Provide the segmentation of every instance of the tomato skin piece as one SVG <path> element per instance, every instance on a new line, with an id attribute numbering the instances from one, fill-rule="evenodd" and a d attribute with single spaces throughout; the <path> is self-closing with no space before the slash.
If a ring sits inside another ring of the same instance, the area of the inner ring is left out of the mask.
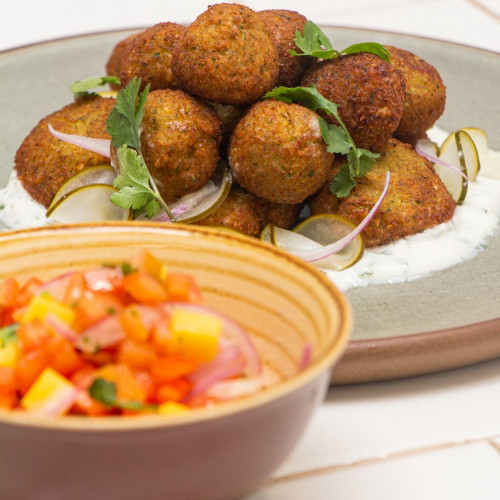
<path id="1" fill-rule="evenodd" d="M 164 285 L 150 274 L 143 271 L 136 271 L 125 276 L 122 283 L 123 289 L 135 300 L 141 304 L 152 305 L 156 305 L 168 300 L 168 293 Z"/>
<path id="2" fill-rule="evenodd" d="M 201 304 L 203 301 L 202 294 L 193 277 L 189 275 L 181 273 L 170 273 L 167 279 L 167 287 L 170 301 L 188 302 L 196 304 Z"/>
<path id="3" fill-rule="evenodd" d="M 199 366 L 199 361 L 192 359 L 188 359 L 169 357 L 161 357 L 155 359 L 151 365 L 151 375 L 155 383 L 159 385 L 167 383 L 178 378 L 189 374 Z"/>
<path id="4" fill-rule="evenodd" d="M 36 319 L 26 323 L 21 323 L 17 331 L 17 337 L 24 351 L 28 352 L 36 349 L 40 349 L 52 336 L 50 331 L 40 319 Z"/>
<path id="5" fill-rule="evenodd" d="M 120 322 L 127 338 L 141 342 L 147 341 L 150 335 L 150 332 L 143 320 L 140 309 L 136 304 L 134 304 L 127 307 L 121 311 L 119 316 Z"/>
<path id="6" fill-rule="evenodd" d="M 153 346 L 146 344 L 140 344 L 128 339 L 124 339 L 121 343 L 119 347 L 117 356 L 118 362 L 126 365 L 135 370 L 148 370 L 152 364 L 156 357 L 156 356 Z"/>
<path id="7" fill-rule="evenodd" d="M 17 389 L 17 384 L 15 370 L 14 368 L 4 367 L 0 367 L 0 394 L 4 396 L 15 396 Z"/>
<path id="8" fill-rule="evenodd" d="M 42 281 L 35 277 L 32 277 L 23 285 L 19 291 L 17 299 L 17 307 L 23 307 L 27 305 L 30 301 L 34 295 L 42 285 Z"/>
<path id="9" fill-rule="evenodd" d="M 21 393 L 24 395 L 42 372 L 48 365 L 49 360 L 45 352 L 39 348 L 28 352 L 23 356 L 21 357 L 15 370 L 17 383 Z"/>
<path id="10" fill-rule="evenodd" d="M 183 400 L 187 395 L 190 391 L 192 387 L 192 383 L 185 378 L 184 377 L 180 377 L 158 387 L 156 394 L 156 399 L 159 404 L 172 401 L 175 402 L 179 402 Z"/>
<path id="11" fill-rule="evenodd" d="M 72 343 L 61 336 L 55 336 L 48 340 L 44 347 L 44 349 L 47 354 L 49 361 L 49 366 L 65 377 L 68 377 L 76 371 L 80 369 L 84 366 L 84 362 L 78 354 Z"/>
<path id="12" fill-rule="evenodd" d="M 124 305 L 121 299 L 114 294 L 103 292 L 95 292 L 87 291 L 84 295 L 77 300 L 74 306 L 75 310 L 75 317 L 74 326 L 75 330 L 82 332 L 94 324 L 108 316 L 119 313 L 123 309 Z"/>

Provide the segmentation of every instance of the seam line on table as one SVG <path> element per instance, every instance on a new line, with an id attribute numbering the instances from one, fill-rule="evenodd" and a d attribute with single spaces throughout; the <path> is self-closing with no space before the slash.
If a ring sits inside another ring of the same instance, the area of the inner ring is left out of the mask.
<path id="1" fill-rule="evenodd" d="M 500 445 L 498 445 L 492 440 L 500 438 L 500 435 L 486 438 L 469 439 L 458 442 L 447 443 L 432 445 L 420 448 L 404 450 L 388 454 L 384 456 L 362 459 L 349 463 L 319 467 L 315 469 L 306 470 L 277 477 L 272 478 L 268 481 L 268 485 L 278 484 L 284 482 L 311 477 L 314 476 L 356 467 L 395 460 L 411 456 L 447 449 L 456 448 L 466 445 L 482 443 L 493 446 L 498 453 L 500 453 Z"/>

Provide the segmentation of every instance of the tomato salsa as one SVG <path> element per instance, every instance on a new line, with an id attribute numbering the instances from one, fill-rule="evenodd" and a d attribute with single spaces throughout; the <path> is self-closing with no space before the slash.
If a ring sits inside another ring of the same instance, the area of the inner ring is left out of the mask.
<path id="1" fill-rule="evenodd" d="M 249 336 L 233 321 L 203 305 L 202 294 L 193 277 L 187 274 L 174 272 L 149 252 L 141 250 L 125 262 L 66 273 L 44 283 L 34 276 L 23 284 L 13 277 L 9 277 L 0 282 L 0 408 L 54 416 L 70 414 L 93 416 L 120 415 L 135 415 L 147 413 L 176 414 L 252 393 L 261 389 L 259 359 Z"/>

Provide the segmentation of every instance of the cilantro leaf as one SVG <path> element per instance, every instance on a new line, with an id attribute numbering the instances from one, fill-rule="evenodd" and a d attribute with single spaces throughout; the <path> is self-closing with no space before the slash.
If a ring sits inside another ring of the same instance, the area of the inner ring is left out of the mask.
<path id="1" fill-rule="evenodd" d="M 141 156 L 139 156 L 135 150 L 123 145 L 117 149 L 117 156 L 120 167 L 120 174 L 113 180 L 113 185 L 118 191 L 111 196 L 111 201 L 116 205 L 126 209 L 130 209 L 139 210 L 146 207 L 147 216 L 153 217 L 160 209 L 156 194 L 150 186 L 150 174 Z"/>
<path id="2" fill-rule="evenodd" d="M 107 76 L 103 77 L 93 77 L 89 78 L 79 81 L 77 81 L 70 85 L 70 91 L 73 93 L 74 97 L 83 97 L 87 96 L 96 95 L 92 90 L 98 87 L 103 86 L 109 83 L 116 84 L 120 84 L 119 78 L 115 76 Z"/>
<path id="3" fill-rule="evenodd" d="M 0 329 L 0 347 L 4 347 L 11 342 L 14 342 L 17 338 L 16 334 L 19 327 L 19 325 L 17 324 L 13 324 L 4 327 Z"/>
<path id="4" fill-rule="evenodd" d="M 321 95 L 315 86 L 290 88 L 286 87 L 278 87 L 265 94 L 264 98 L 274 98 L 289 103 L 296 101 L 314 111 L 320 110 L 336 119 L 339 125 L 329 123 L 323 118 L 318 116 L 322 136 L 327 146 L 327 152 L 347 155 L 347 161 L 346 168 L 337 173 L 330 187 L 331 191 L 339 197 L 346 197 L 355 185 L 355 179 L 364 176 L 372 167 L 379 155 L 370 151 L 357 148 L 350 134 L 338 113 L 338 106 Z"/>
<path id="5" fill-rule="evenodd" d="M 130 400 L 132 401 L 121 401 L 117 399 L 117 389 L 115 383 L 102 378 L 96 378 L 90 386 L 88 390 L 91 397 L 108 407 L 114 407 L 123 409 L 136 410 L 136 411 L 156 408 L 156 405 L 146 405 L 138 401 Z"/>
<path id="6" fill-rule="evenodd" d="M 376 55 L 385 61 L 390 62 L 390 53 L 383 45 L 371 42 L 364 42 L 352 45 L 340 51 L 336 50 L 327 36 L 316 24 L 308 20 L 304 26 L 304 32 L 302 36 L 298 30 L 295 34 L 295 45 L 303 52 L 297 52 L 291 49 L 289 53 L 295 56 L 309 56 L 326 60 L 346 54 L 351 54 L 363 52 L 370 53 Z"/>
<path id="7" fill-rule="evenodd" d="M 326 35 L 316 24 L 311 21 L 306 21 L 304 28 L 304 32 L 303 37 L 297 29 L 295 36 L 295 45 L 303 52 L 299 53 L 292 50 L 288 51 L 295 56 L 310 56 L 318 58 L 329 59 L 339 54 L 333 47 L 329 39 Z"/>
<path id="8" fill-rule="evenodd" d="M 342 50 L 339 54 L 349 54 L 358 53 L 362 52 L 369 53 L 376 55 L 387 62 L 390 62 L 390 52 L 382 45 L 377 43 L 371 42 L 364 42 L 362 43 L 354 44 Z"/>
<path id="9" fill-rule="evenodd" d="M 126 87 L 117 93 L 115 105 L 108 117 L 107 122 L 107 132 L 112 136 L 112 146 L 118 148 L 124 144 L 140 152 L 139 129 L 143 118 L 145 105 L 149 89 L 149 83 L 139 96 L 139 91 L 141 83 L 141 79 L 133 78 Z"/>

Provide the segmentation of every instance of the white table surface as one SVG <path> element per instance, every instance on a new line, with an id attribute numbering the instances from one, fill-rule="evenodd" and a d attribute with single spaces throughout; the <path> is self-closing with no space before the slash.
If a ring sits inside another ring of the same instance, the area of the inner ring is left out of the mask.
<path id="1" fill-rule="evenodd" d="M 331 388 L 323 405 L 318 409 L 302 439 L 288 459 L 261 490 L 249 496 L 246 500 L 350 499 L 500 500 L 500 359 L 470 367 L 403 380 Z M 255 9 L 282 8 L 297 10 L 317 23 L 378 29 L 419 35 L 456 42 L 500 52 L 500 0 L 358 0 L 296 1 L 250 0 L 243 3 Z M 189 22 L 212 2 L 185 0 L 181 2 L 116 0 L 79 2 L 64 0 L 17 0 L 4 7 L 0 20 L 0 50 L 60 37 L 120 28 L 146 27 L 161 21 Z"/>

